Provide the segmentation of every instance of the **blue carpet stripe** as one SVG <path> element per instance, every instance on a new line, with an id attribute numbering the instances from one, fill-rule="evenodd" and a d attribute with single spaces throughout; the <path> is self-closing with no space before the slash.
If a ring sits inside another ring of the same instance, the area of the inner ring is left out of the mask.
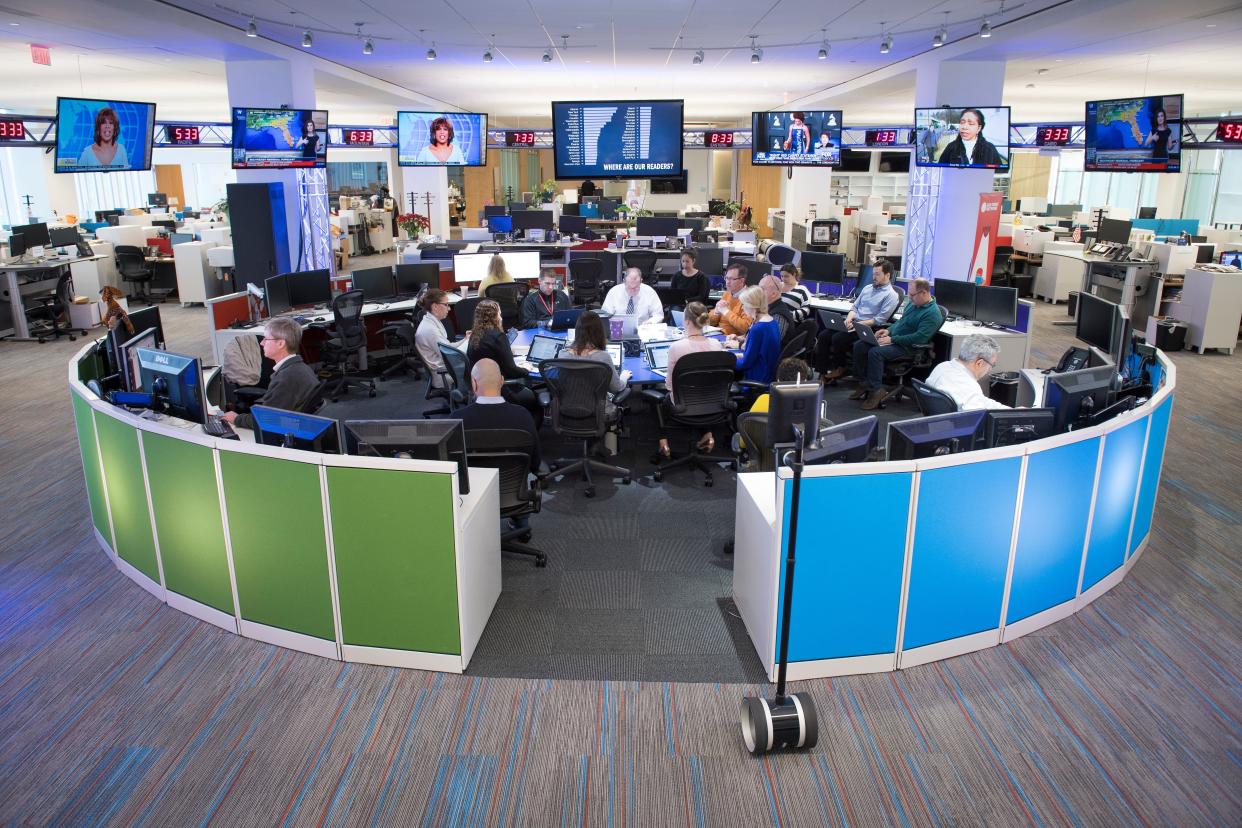
<path id="1" fill-rule="evenodd" d="M 379 696 L 374 703 L 371 716 L 366 726 L 360 736 L 343 773 L 330 800 L 326 816 L 324 820 L 325 824 L 331 824 L 336 814 L 336 810 L 341 797 L 347 789 L 350 774 L 354 767 L 358 757 L 362 754 L 376 727 L 390 692 L 397 679 L 399 673 L 395 669 L 390 671 L 390 675 Z M 343 820 L 347 814 L 347 810 L 340 814 L 339 818 Z"/>
<path id="2" fill-rule="evenodd" d="M 871 758 L 874 769 L 879 770 L 880 780 L 889 794 L 890 800 L 902 825 L 909 826 L 910 822 L 897 790 L 888 763 L 879 747 L 853 690 L 842 683 L 844 698 L 852 712 L 851 718 L 858 728 Z"/>
<path id="3" fill-rule="evenodd" d="M 282 821 L 282 826 L 288 826 L 296 817 L 301 804 L 307 793 L 312 787 L 324 762 L 328 756 L 333 743 L 345 717 L 351 707 L 358 691 L 354 689 L 349 691 L 348 695 L 336 716 L 319 750 L 307 760 L 311 765 L 288 813 Z M 303 765 L 304 774 L 307 768 Z"/>

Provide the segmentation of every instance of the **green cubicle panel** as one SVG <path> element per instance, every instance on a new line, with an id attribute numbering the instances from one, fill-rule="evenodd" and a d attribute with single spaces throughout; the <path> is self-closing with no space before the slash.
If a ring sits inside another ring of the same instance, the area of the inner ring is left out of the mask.
<path id="1" fill-rule="evenodd" d="M 235 613 L 217 488 L 213 449 L 208 446 L 147 432 L 143 442 L 156 529 L 167 589 L 231 615 Z"/>
<path id="2" fill-rule="evenodd" d="M 343 644 L 445 654 L 461 654 L 458 612 L 452 478 L 449 474 L 360 468 L 328 467 L 327 476 Z"/>
<path id="3" fill-rule="evenodd" d="M 220 463 L 241 619 L 334 642 L 335 636 L 318 465 L 263 455 L 221 450 Z"/>
<path id="4" fill-rule="evenodd" d="M 136 427 L 100 413 L 95 419 L 99 446 L 115 538 L 117 555 L 156 583 L 160 583 L 159 569 L 148 507 L 142 462 Z"/>
<path id="5" fill-rule="evenodd" d="M 84 470 L 89 505 L 93 524 L 101 537 L 111 546 L 112 540 L 106 498 L 105 499 L 102 471 L 100 466 L 94 420 L 94 413 L 88 402 L 76 393 L 70 392 L 76 428 Z"/>

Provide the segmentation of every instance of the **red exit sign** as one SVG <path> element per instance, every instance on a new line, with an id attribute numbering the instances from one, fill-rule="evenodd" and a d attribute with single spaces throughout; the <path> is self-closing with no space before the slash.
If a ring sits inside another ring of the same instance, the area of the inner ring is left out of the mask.
<path id="1" fill-rule="evenodd" d="M 32 62 L 39 65 L 51 66 L 50 48 L 46 46 L 34 44 L 30 44 Z"/>

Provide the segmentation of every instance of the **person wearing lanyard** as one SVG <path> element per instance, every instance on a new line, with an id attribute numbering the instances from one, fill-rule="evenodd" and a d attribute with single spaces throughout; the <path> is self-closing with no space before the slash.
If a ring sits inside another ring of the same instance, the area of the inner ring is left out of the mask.
<path id="1" fill-rule="evenodd" d="M 538 285 L 538 290 L 527 294 L 519 309 L 519 324 L 521 328 L 533 328 L 547 324 L 556 311 L 571 309 L 571 301 L 567 294 L 557 288 L 557 274 L 550 268 L 541 269 Z"/>

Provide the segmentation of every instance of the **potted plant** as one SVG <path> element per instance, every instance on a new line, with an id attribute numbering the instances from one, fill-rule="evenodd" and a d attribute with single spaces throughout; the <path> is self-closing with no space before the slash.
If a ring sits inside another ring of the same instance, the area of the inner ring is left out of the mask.
<path id="1" fill-rule="evenodd" d="M 556 197 L 557 193 L 556 182 L 552 179 L 548 179 L 541 183 L 538 188 L 534 193 L 535 202 L 540 205 L 552 203 Z"/>
<path id="2" fill-rule="evenodd" d="M 742 207 L 737 201 L 729 200 L 723 201 L 713 205 L 710 211 L 712 215 L 724 217 L 732 219 L 737 216 Z"/>
<path id="3" fill-rule="evenodd" d="M 430 229 L 430 222 L 427 217 L 417 213 L 398 214 L 397 223 L 400 229 L 404 231 L 409 239 L 413 241 L 417 241 L 420 234 Z"/>

